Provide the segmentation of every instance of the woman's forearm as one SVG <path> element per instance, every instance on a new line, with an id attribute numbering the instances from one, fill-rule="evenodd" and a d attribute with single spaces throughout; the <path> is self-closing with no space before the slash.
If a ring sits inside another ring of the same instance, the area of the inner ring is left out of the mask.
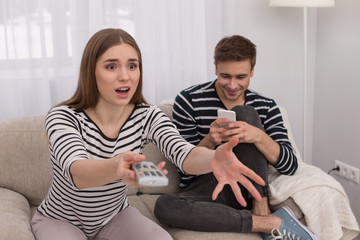
<path id="1" fill-rule="evenodd" d="M 184 164 L 183 165 L 183 170 L 188 174 L 195 174 L 195 175 L 208 173 L 213 171 L 211 170 L 210 163 L 212 159 L 213 161 L 215 154 L 215 150 L 211 150 L 205 147 L 197 147 L 193 149 L 192 149 L 185 160 Z"/>
<path id="2" fill-rule="evenodd" d="M 70 170 L 72 177 L 74 183 L 77 188 L 82 189 L 92 187 L 100 186 L 119 179 L 116 173 L 117 168 L 117 164 L 114 158 L 109 159 L 101 159 L 103 160 L 89 159 L 77 160 L 71 165 Z"/>
<path id="3" fill-rule="evenodd" d="M 94 159 L 89 159 L 77 160 L 70 166 L 70 170 L 75 186 L 80 189 L 99 186 L 104 185 L 117 180 L 120 179 L 126 184 L 133 185 L 137 185 L 135 172 L 131 168 L 131 164 L 134 162 L 145 161 L 145 156 L 141 154 L 136 153 L 128 151 L 111 158 L 98 160 Z"/>

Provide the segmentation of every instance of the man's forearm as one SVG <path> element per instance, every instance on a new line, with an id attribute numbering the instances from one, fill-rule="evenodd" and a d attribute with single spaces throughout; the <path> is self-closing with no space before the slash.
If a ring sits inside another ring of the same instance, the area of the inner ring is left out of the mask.
<path id="1" fill-rule="evenodd" d="M 202 139 L 198 144 L 197 146 L 205 147 L 209 149 L 214 149 L 216 145 L 212 142 L 209 140 L 208 135 Z"/>
<path id="2" fill-rule="evenodd" d="M 278 143 L 276 142 L 269 136 L 264 132 L 263 133 L 259 141 L 254 143 L 255 145 L 258 149 L 265 157 L 269 162 L 269 163 L 273 165 L 277 163 L 279 158 L 280 152 L 280 147 Z"/>
<path id="3" fill-rule="evenodd" d="M 279 144 L 275 141 L 265 132 L 261 130 L 260 129 L 261 133 L 260 138 L 254 143 L 255 145 L 258 149 L 265 157 L 268 161 L 269 163 L 273 165 L 277 163 L 279 158 L 280 152 L 280 148 Z M 212 140 L 211 142 L 209 135 L 206 135 L 198 144 L 197 146 L 205 147 L 209 149 L 215 149 L 216 145 Z"/>

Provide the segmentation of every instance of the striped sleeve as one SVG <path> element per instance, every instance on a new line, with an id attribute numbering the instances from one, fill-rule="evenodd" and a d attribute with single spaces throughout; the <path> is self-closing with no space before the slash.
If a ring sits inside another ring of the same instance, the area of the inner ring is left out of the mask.
<path id="1" fill-rule="evenodd" d="M 292 175 L 296 172 L 298 166 L 297 159 L 296 155 L 290 141 L 288 137 L 287 129 L 285 128 L 282 116 L 280 110 L 276 104 L 269 108 L 264 121 L 264 128 L 267 134 L 275 141 L 279 144 L 280 148 L 280 152 L 277 164 L 273 165 L 275 169 L 281 173 L 281 174 Z"/>
<path id="2" fill-rule="evenodd" d="M 197 145 L 200 141 L 199 133 L 197 128 L 197 124 L 195 118 L 194 108 L 189 101 L 190 97 L 186 96 L 187 92 L 183 91 L 175 98 L 173 109 L 172 115 L 173 113 L 173 121 L 177 128 L 179 132 L 184 138 L 187 141 L 195 145 Z"/>
<path id="3" fill-rule="evenodd" d="M 62 175 L 73 187 L 76 187 L 71 176 L 70 171 L 70 167 L 73 162 L 80 159 L 87 159 L 88 157 L 87 153 L 80 134 L 80 125 L 71 113 L 64 108 L 56 108 L 49 113 L 46 120 L 46 129 L 49 140 L 49 145 L 50 151 L 53 156 L 53 160 L 58 162 L 54 163 L 61 168 Z"/>
<path id="4" fill-rule="evenodd" d="M 165 157 L 175 164 L 183 172 L 183 164 L 189 152 L 196 146 L 184 140 L 184 138 L 180 135 L 175 126 L 164 112 L 163 112 L 158 108 L 154 106 L 149 111 L 146 117 L 146 125 L 148 125 L 148 136 L 149 140 L 155 144 Z"/>

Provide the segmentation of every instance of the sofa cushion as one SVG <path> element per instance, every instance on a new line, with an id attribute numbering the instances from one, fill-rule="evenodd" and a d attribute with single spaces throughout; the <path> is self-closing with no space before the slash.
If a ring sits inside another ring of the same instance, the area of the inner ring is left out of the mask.
<path id="1" fill-rule="evenodd" d="M 243 233 L 225 232 L 227 233 L 221 232 L 201 232 L 182 229 L 172 228 L 170 229 L 166 229 L 172 236 L 175 240 L 195 240 L 193 239 L 200 240 L 240 240 L 238 239 L 245 240 L 260 240 L 263 238 L 257 233 Z"/>
<path id="2" fill-rule="evenodd" d="M 30 207 L 28 202 L 25 197 L 20 194 L 8 189 L 0 188 L 0 213 L 1 211 L 0 220 L 0 239 L 23 240 L 35 240 L 31 231 L 29 223 L 30 215 Z"/>
<path id="3" fill-rule="evenodd" d="M 156 222 L 158 221 L 154 218 L 154 216 L 152 212 L 154 210 L 150 209 L 149 209 L 148 205 L 145 204 L 138 196 L 134 195 L 135 196 L 129 196 L 128 198 L 131 206 L 135 207 L 146 217 L 147 217 L 152 220 Z"/>
<path id="4" fill-rule="evenodd" d="M 28 199 L 31 205 L 38 205 L 43 200 L 47 193 L 51 182 L 52 176 L 51 164 L 49 158 L 48 142 L 46 137 L 44 124 L 45 116 L 35 116 L 31 117 L 26 117 L 4 121 L 0 125 L 0 187 L 8 188 L 22 194 Z"/>

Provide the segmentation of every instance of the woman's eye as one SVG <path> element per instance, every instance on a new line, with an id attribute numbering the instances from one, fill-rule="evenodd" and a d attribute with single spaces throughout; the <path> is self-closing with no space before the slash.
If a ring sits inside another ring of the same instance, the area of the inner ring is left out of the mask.
<path id="1" fill-rule="evenodd" d="M 108 65 L 106 68 L 109 70 L 115 70 L 117 66 L 115 65 Z"/>
<path id="2" fill-rule="evenodd" d="M 137 65 L 135 64 L 130 64 L 129 67 L 129 69 L 133 70 L 137 68 Z"/>

